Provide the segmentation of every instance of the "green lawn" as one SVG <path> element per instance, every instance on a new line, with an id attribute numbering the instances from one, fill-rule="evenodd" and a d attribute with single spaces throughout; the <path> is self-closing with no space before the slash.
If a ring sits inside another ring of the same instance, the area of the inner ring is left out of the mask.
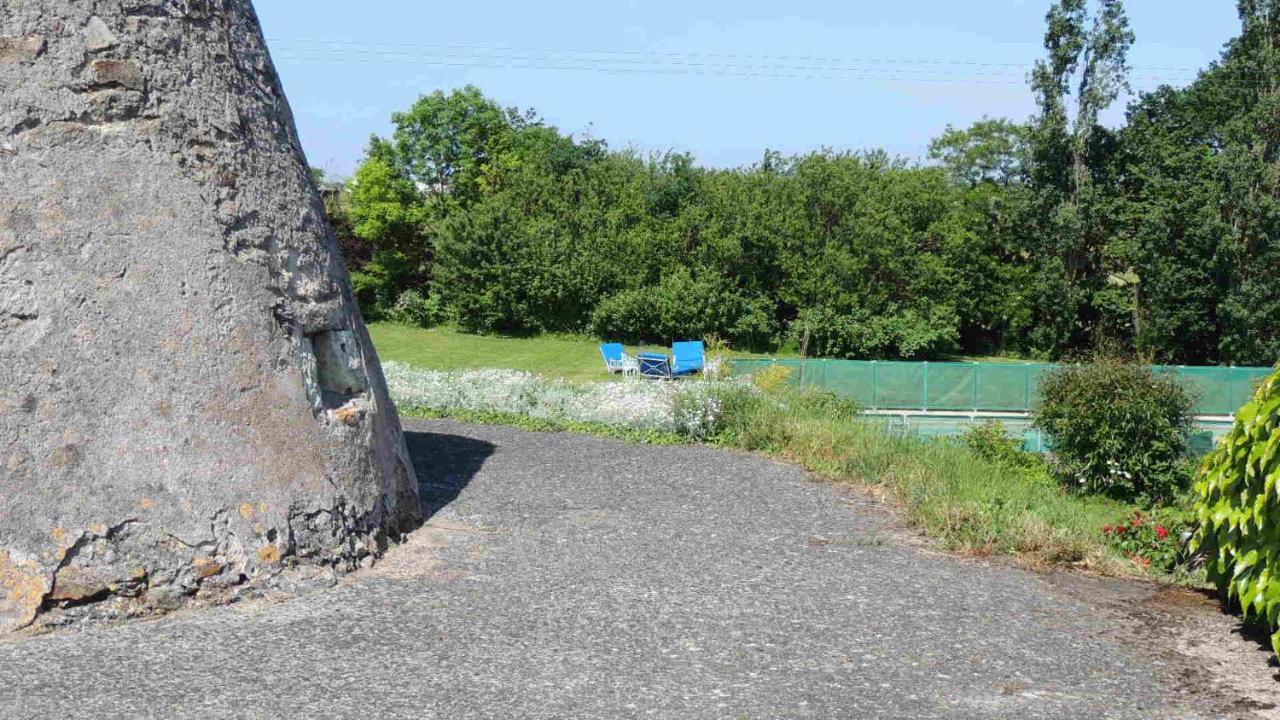
<path id="1" fill-rule="evenodd" d="M 401 362 L 440 370 L 489 367 L 524 370 L 548 376 L 580 380 L 608 380 L 599 350 L 600 340 L 585 336 L 545 335 L 526 338 L 515 338 L 464 333 L 450 328 L 427 329 L 382 322 L 369 324 L 369 330 L 381 360 Z M 633 353 L 647 350 L 664 351 L 658 347 L 628 347 Z M 745 353 L 733 353 L 743 357 L 766 357 Z"/>
<path id="2" fill-rule="evenodd" d="M 508 337 L 472 334 L 445 327 L 427 329 L 385 322 L 369 323 L 369 331 L 382 361 L 396 361 L 434 369 L 503 368 L 523 370 L 549 376 L 580 380 L 603 380 L 611 378 L 605 372 L 599 350 L 600 340 L 587 336 L 561 335 L 544 335 L 532 337 Z M 1027 361 L 1021 358 L 992 356 L 954 356 L 947 360 L 1021 363 Z M 798 357 L 797 353 L 784 350 L 772 355 L 740 352 L 731 353 L 734 357 L 755 358 L 779 357 L 786 358 Z M 632 353 L 647 351 L 663 352 L 670 349 L 653 346 L 628 346 Z"/>

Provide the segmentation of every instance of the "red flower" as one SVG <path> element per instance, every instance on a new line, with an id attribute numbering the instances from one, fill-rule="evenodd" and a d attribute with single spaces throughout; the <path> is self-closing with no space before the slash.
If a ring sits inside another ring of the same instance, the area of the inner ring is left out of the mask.
<path id="1" fill-rule="evenodd" d="M 1158 539 L 1163 540 L 1167 538 L 1169 534 L 1168 529 L 1161 525 L 1156 525 L 1155 529 Z"/>
<path id="2" fill-rule="evenodd" d="M 1102 527 L 1102 532 L 1105 534 L 1110 534 L 1116 529 L 1110 525 L 1106 525 Z"/>
<path id="3" fill-rule="evenodd" d="M 1141 514 L 1135 514 L 1132 520 L 1132 524 L 1135 528 L 1143 526 L 1143 519 Z"/>

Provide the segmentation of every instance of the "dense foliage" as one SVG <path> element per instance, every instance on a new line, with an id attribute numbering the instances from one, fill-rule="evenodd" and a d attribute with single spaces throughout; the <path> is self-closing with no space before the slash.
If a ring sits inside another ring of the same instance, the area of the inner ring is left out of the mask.
<path id="1" fill-rule="evenodd" d="M 1060 478 L 1066 485 L 1128 501 L 1171 501 L 1189 483 L 1188 442 L 1193 416 L 1194 400 L 1173 375 L 1156 373 L 1148 366 L 1102 358 L 1086 364 L 1059 367 L 1049 372 L 1038 384 L 1034 422 L 1049 438 Z"/>
<path id="2" fill-rule="evenodd" d="M 1124 127 L 1107 129 L 1097 119 L 1127 86 L 1127 53 L 1135 38 L 1120 0 L 1058 0 L 1048 13 L 1044 57 L 1030 76 L 1038 112 L 1024 123 L 987 118 L 968 128 L 947 128 L 931 146 L 929 167 L 877 152 L 819 152 L 787 158 L 769 151 L 755 166 L 724 170 L 700 167 L 684 153 L 646 157 L 561 133 L 531 113 L 503 107 L 472 87 L 427 95 L 395 117 L 392 137 L 372 139 L 365 160 L 333 209 L 347 231 L 352 280 L 367 315 L 445 321 L 482 332 L 588 331 L 610 339 L 664 341 L 714 333 L 745 349 L 792 345 L 814 355 L 860 358 L 929 358 L 952 353 L 1006 352 L 1053 359 L 1103 342 L 1123 345 L 1162 362 L 1272 364 L 1280 352 L 1280 156 L 1280 13 L 1274 0 L 1240 0 L 1243 33 L 1188 88 L 1161 87 L 1134 100 Z"/>
<path id="3" fill-rule="evenodd" d="M 1221 60 L 1205 71 L 1197 82 L 1184 89 L 1163 88 L 1145 96 L 1130 109 L 1130 122 L 1121 134 L 1120 166 L 1127 203 L 1116 212 L 1116 256 L 1141 279 L 1140 315 L 1136 331 L 1138 344 L 1148 348 L 1184 347 L 1180 362 L 1225 360 L 1271 366 L 1280 355 L 1280 229 L 1280 4 L 1272 0 L 1241 0 L 1244 33 L 1229 44 Z"/>
<path id="4" fill-rule="evenodd" d="M 1253 401 L 1239 412 L 1232 430 L 1203 461 L 1195 488 L 1197 497 L 1196 510 L 1200 525 L 1192 540 L 1192 547 L 1203 554 L 1208 575 L 1226 597 L 1237 600 L 1247 617 L 1262 618 L 1275 631 L 1280 629 L 1280 512 L 1277 501 L 1277 485 L 1280 481 L 1280 375 L 1280 371 L 1262 384 Z M 1271 636 L 1273 646 L 1280 655 L 1280 631 Z"/>

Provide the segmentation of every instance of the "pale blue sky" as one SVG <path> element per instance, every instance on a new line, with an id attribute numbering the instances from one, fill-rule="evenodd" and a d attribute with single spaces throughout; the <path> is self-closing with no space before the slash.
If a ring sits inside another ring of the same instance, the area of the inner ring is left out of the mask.
<path id="1" fill-rule="evenodd" d="M 984 115 L 1026 118 L 1034 107 L 1022 78 L 1038 56 L 1048 0 L 904 0 L 897 2 L 854 0 L 545 0 L 541 2 L 435 2 L 428 0 L 257 0 L 256 4 L 289 97 L 310 163 L 343 175 L 352 172 L 370 133 L 389 134 L 391 112 L 407 107 L 421 94 L 471 83 L 505 105 L 531 107 L 565 132 L 602 138 L 615 148 L 688 150 L 705 164 L 728 166 L 755 163 L 767 147 L 791 154 L 826 147 L 845 149 L 881 148 L 920 158 L 928 142 L 948 124 L 965 125 Z M 1126 0 L 1137 41 L 1131 54 L 1136 86 L 1150 88 L 1164 81 L 1182 83 L 1214 58 L 1238 29 L 1234 0 Z M 1114 124 L 1123 114 L 1119 107 L 1107 119 Z"/>

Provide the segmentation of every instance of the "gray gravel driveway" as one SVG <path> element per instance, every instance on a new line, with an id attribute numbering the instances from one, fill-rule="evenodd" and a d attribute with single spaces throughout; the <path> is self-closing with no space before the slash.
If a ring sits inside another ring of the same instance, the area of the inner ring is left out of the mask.
<path id="1" fill-rule="evenodd" d="M 1227 694 L 1210 692 L 1163 639 L 1144 643 L 1132 617 L 1104 598 L 1146 598 L 1150 593 L 1084 580 L 1064 582 L 999 563 L 954 558 L 933 551 L 899 527 L 887 508 L 786 465 L 750 455 L 696 447 L 646 447 L 575 435 L 409 420 L 411 446 L 434 516 L 383 562 L 326 590 L 277 602 L 254 601 L 117 627 L 98 627 L 0 642 L 0 717 L 7 718 L 1063 718 L 1237 717 L 1250 711 Z"/>

